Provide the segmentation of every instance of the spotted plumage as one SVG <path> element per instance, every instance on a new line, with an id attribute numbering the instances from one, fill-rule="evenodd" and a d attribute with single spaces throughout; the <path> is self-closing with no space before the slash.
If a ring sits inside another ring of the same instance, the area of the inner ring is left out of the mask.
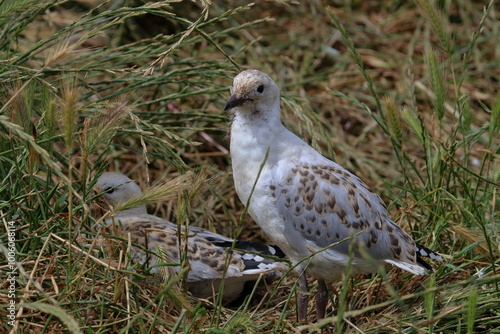
<path id="1" fill-rule="evenodd" d="M 186 255 L 190 270 L 187 277 L 188 288 L 194 295 L 204 298 L 211 296 L 218 291 L 219 285 L 223 276 L 226 281 L 224 288 L 224 300 L 228 301 L 237 297 L 243 289 L 245 282 L 255 280 L 262 274 L 272 279 L 280 276 L 281 271 L 288 267 L 282 262 L 277 262 L 264 256 L 268 255 L 281 256 L 281 251 L 277 248 L 249 241 L 237 241 L 201 228 L 194 227 L 178 229 L 175 224 L 155 216 L 148 214 L 145 206 L 139 206 L 126 210 L 116 212 L 114 217 L 107 219 L 105 231 L 126 239 L 130 238 L 133 246 L 131 256 L 133 262 L 145 264 L 149 267 L 154 267 L 151 272 L 157 274 L 162 270 L 158 263 L 180 264 L 181 252 Z M 136 183 L 121 173 L 113 172 L 102 173 L 95 186 L 98 193 L 103 193 L 106 204 L 115 207 L 120 204 L 140 196 L 142 192 Z M 180 271 L 180 265 L 163 266 L 173 273 Z M 233 248 L 233 242 L 235 251 L 229 260 L 226 248 Z"/>
<path id="2" fill-rule="evenodd" d="M 244 204 L 249 201 L 248 212 L 267 234 L 291 259 L 301 273 L 306 272 L 319 280 L 332 281 L 340 279 L 349 260 L 350 243 L 354 243 L 351 270 L 353 274 L 376 272 L 381 265 L 389 263 L 415 274 L 422 275 L 430 268 L 419 256 L 426 256 L 441 261 L 439 255 L 419 245 L 390 219 L 383 201 L 357 177 L 339 165 L 327 159 L 298 137 L 285 128 L 280 119 L 280 90 L 269 76 L 256 70 L 247 70 L 235 77 L 231 91 L 232 95 L 224 109 L 232 111 L 231 144 L 231 154 L 236 191 Z M 299 303 L 299 317 L 304 318 L 305 314 Z M 318 317 L 324 317 L 324 310 L 318 312 Z M 301 288 L 308 289 L 305 284 L 303 278 Z"/>

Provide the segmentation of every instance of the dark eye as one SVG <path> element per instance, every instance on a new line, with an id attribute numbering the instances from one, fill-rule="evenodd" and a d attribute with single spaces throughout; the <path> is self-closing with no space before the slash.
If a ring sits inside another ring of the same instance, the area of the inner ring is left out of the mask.
<path id="1" fill-rule="evenodd" d="M 264 85 L 260 85 L 257 89 L 257 92 L 262 93 L 263 93 L 264 89 Z"/>
<path id="2" fill-rule="evenodd" d="M 116 188 L 114 187 L 109 187 L 105 189 L 104 192 L 104 193 L 111 194 L 115 191 Z"/>

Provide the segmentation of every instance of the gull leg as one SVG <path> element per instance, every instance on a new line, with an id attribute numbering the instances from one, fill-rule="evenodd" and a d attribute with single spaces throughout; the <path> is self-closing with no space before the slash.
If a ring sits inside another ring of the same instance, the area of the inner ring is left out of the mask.
<path id="1" fill-rule="evenodd" d="M 304 323 L 306 322 L 307 318 L 308 298 L 309 298 L 308 294 L 307 294 L 309 290 L 308 288 L 308 284 L 306 275 L 304 270 L 300 276 L 299 279 L 299 284 L 298 284 L 300 292 L 298 292 L 297 300 L 297 310 L 298 314 L 299 322 Z M 302 291 L 304 292 L 306 293 L 302 293 Z"/>
<path id="2" fill-rule="evenodd" d="M 328 290 L 326 284 L 324 280 L 318 280 L 318 289 L 316 297 L 316 312 L 317 320 L 320 320 L 324 318 L 326 314 L 326 309 L 328 301 Z"/>

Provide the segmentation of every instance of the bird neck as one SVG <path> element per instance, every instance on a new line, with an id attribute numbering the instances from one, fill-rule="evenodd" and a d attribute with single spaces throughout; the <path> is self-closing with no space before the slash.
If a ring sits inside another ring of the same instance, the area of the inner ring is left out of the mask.
<path id="1" fill-rule="evenodd" d="M 236 112 L 232 121 L 231 132 L 231 152 L 235 151 L 244 152 L 266 149 L 274 143 L 277 135 L 285 129 L 281 121 L 278 113 L 255 110 L 255 111 Z"/>

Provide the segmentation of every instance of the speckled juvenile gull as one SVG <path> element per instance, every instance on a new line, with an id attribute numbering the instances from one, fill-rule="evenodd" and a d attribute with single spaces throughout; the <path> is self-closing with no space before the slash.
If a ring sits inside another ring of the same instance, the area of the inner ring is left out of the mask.
<path id="1" fill-rule="evenodd" d="M 192 294 L 201 298 L 206 298 L 212 296 L 219 291 L 221 279 L 225 277 L 223 296 L 223 301 L 229 301 L 237 298 L 243 289 L 245 282 L 256 280 L 262 273 L 265 277 L 272 278 L 281 277 L 281 271 L 286 270 L 287 265 L 282 262 L 277 262 L 265 257 L 269 255 L 280 256 L 281 251 L 274 247 L 248 241 L 236 241 L 235 251 L 229 260 L 226 249 L 232 246 L 234 240 L 201 228 L 190 227 L 187 232 L 187 256 L 190 268 L 187 278 L 188 287 Z M 132 262 L 137 263 L 147 263 L 149 267 L 153 266 L 161 262 L 180 264 L 179 239 L 184 240 L 186 235 L 178 236 L 178 229 L 176 225 L 168 221 L 147 213 L 146 205 L 142 205 L 122 211 L 116 212 L 114 217 L 107 219 L 107 225 L 117 227 L 109 229 L 127 239 L 129 234 L 132 245 L 140 245 L 132 248 Z M 97 192 L 102 194 L 107 204 L 116 207 L 120 204 L 142 195 L 142 191 L 135 182 L 123 174 L 116 172 L 106 172 L 100 176 L 95 186 Z M 160 274 L 160 267 L 156 267 L 151 270 L 156 274 Z M 169 266 L 175 272 L 180 270 L 180 266 Z M 155 256 L 145 251 L 141 247 L 159 255 Z M 184 229 L 180 233 L 186 233 Z"/>
<path id="2" fill-rule="evenodd" d="M 357 177 L 339 165 L 327 159 L 283 126 L 280 117 L 280 90 L 268 75 L 256 70 L 245 70 L 235 77 L 231 91 L 231 96 L 224 109 L 232 112 L 232 119 L 230 148 L 235 186 L 239 198 L 246 205 L 252 192 L 247 211 L 273 242 L 277 244 L 292 261 L 301 275 L 299 287 L 307 291 L 305 272 L 318 279 L 318 295 L 316 301 L 317 319 L 325 316 L 327 294 L 325 281 L 339 280 L 345 271 L 349 258 L 349 244 L 354 242 L 351 274 L 376 272 L 381 264 L 388 263 L 418 275 L 424 275 L 431 267 L 420 257 L 429 257 L 436 260 L 442 260 L 439 255 L 418 244 L 390 219 L 383 201 Z M 300 320 L 305 321 L 307 314 L 307 295 L 299 295 L 298 310 Z M 345 242 L 340 241 L 353 237 Z"/>

